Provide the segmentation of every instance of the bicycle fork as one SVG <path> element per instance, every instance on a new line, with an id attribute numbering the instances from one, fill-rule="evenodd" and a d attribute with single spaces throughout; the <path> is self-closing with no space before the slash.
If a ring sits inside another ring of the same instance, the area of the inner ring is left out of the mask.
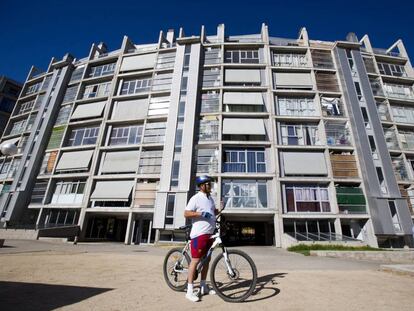
<path id="1" fill-rule="evenodd" d="M 222 245 L 223 257 L 224 257 L 227 270 L 228 273 L 231 278 L 233 278 L 237 275 L 232 267 L 231 263 L 228 256 L 227 249 L 223 246 Z"/>

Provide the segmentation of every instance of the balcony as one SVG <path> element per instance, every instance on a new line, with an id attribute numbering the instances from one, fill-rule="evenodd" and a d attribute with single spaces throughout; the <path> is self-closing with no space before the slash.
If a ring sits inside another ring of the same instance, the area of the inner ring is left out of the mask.
<path id="1" fill-rule="evenodd" d="M 366 201 L 363 193 L 361 188 L 355 187 L 336 187 L 336 193 L 339 212 L 343 214 L 366 214 Z"/>
<path id="2" fill-rule="evenodd" d="M 326 121 L 325 126 L 327 141 L 327 145 L 332 146 L 351 146 L 350 133 L 350 132 L 346 123 L 341 123 L 327 122 Z"/>

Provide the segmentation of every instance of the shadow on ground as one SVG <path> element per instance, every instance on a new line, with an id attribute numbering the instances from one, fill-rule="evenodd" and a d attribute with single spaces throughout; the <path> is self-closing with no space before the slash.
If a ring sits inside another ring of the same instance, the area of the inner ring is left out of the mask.
<path id="1" fill-rule="evenodd" d="M 1 310 L 9 310 L 44 311 L 53 310 L 57 308 L 76 303 L 94 296 L 114 289 L 108 288 L 99 288 L 59 285 L 55 285 L 35 283 L 11 282 L 0 281 L 0 305 Z"/>
<path id="2" fill-rule="evenodd" d="M 275 280 L 278 278 L 284 278 L 287 273 L 273 273 L 275 274 L 270 274 L 262 276 L 257 279 L 256 287 L 252 294 L 245 302 L 251 302 L 258 301 L 271 298 L 279 294 L 281 290 L 275 286 L 279 283 Z"/>

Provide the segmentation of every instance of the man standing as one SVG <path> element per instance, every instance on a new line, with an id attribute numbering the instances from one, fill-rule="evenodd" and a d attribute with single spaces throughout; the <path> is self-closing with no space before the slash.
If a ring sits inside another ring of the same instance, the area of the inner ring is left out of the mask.
<path id="1" fill-rule="evenodd" d="M 188 271 L 188 284 L 186 298 L 195 303 L 201 299 L 193 292 L 193 284 L 196 268 L 201 258 L 205 255 L 212 244 L 211 236 L 214 232 L 215 226 L 215 215 L 217 212 L 213 198 L 211 196 L 211 186 L 212 178 L 208 176 L 204 175 L 196 178 L 196 183 L 200 190 L 199 192 L 192 197 L 188 203 L 184 213 L 185 218 L 191 219 L 193 223 L 190 234 L 191 242 L 191 251 L 192 259 Z M 209 263 L 208 261 L 203 267 L 201 272 L 200 291 L 201 295 L 215 294 L 214 290 L 207 288 L 206 279 Z"/>

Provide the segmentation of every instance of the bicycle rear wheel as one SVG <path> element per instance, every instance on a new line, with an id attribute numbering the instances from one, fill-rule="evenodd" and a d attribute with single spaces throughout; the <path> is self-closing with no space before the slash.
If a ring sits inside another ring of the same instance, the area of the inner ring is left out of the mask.
<path id="1" fill-rule="evenodd" d="M 230 265 L 235 273 L 232 277 L 228 270 L 223 253 L 219 254 L 212 263 L 210 274 L 212 285 L 218 295 L 224 300 L 228 302 L 241 302 L 248 298 L 251 295 L 255 288 L 257 280 L 257 269 L 251 257 L 239 250 L 227 250 Z"/>
<path id="2" fill-rule="evenodd" d="M 190 263 L 190 256 L 186 253 L 182 254 L 183 248 L 172 248 L 167 254 L 164 261 L 163 266 L 163 270 L 164 278 L 168 286 L 172 289 L 176 291 L 185 291 L 187 284 L 188 268 Z"/>

